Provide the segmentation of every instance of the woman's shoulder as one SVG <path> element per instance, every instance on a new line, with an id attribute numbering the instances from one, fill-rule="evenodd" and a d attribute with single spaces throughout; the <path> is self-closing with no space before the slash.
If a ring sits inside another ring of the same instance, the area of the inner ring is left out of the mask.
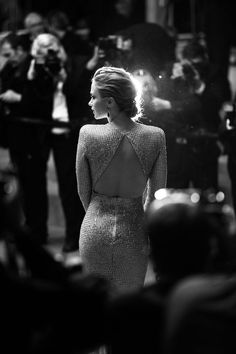
<path id="1" fill-rule="evenodd" d="M 107 124 L 87 124 L 83 126 L 82 126 L 80 130 L 80 135 L 83 135 L 81 134 L 88 136 L 93 135 L 99 133 L 100 133 L 105 130 L 104 129 L 106 125 Z"/>
<path id="2" fill-rule="evenodd" d="M 148 133 L 146 134 L 154 135 L 165 136 L 165 134 L 163 130 L 164 129 L 162 129 L 158 127 L 137 122 L 136 124 L 138 124 L 141 131 L 142 130 L 144 132 Z"/>

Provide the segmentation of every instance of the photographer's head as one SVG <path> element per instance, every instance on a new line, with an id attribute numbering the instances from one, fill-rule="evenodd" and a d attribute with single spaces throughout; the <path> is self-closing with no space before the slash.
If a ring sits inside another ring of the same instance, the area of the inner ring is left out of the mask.
<path id="1" fill-rule="evenodd" d="M 153 262 L 157 275 L 163 279 L 176 280 L 192 275 L 221 270 L 226 267 L 227 253 L 226 249 L 227 237 L 226 227 L 223 213 L 217 202 L 203 201 L 203 196 L 196 190 L 167 190 L 159 190 L 154 201 L 151 205 L 147 213 L 147 225 L 151 248 L 151 254 Z"/>
<path id="2" fill-rule="evenodd" d="M 94 113 L 96 119 L 108 117 L 113 118 L 114 114 L 122 113 L 128 117 L 126 118 L 135 118 L 141 111 L 140 99 L 138 93 L 137 87 L 135 85 L 134 79 L 130 73 L 123 69 L 115 67 L 102 67 L 97 70 L 93 76 L 91 88 L 91 99 L 89 103 Z"/>
<path id="3" fill-rule="evenodd" d="M 5 58 L 6 62 L 10 63 L 14 67 L 19 65 L 20 64 L 24 61 L 28 54 L 29 48 L 29 43 L 25 37 L 21 35 L 18 35 L 14 33 L 11 33 L 6 36 L 3 39 L 1 43 L 1 56 Z"/>
<path id="4" fill-rule="evenodd" d="M 129 17 L 131 14 L 133 10 L 134 5 L 134 1 L 132 0 L 116 0 L 114 5 L 116 10 L 118 14 L 125 17 Z"/>
<path id="5" fill-rule="evenodd" d="M 207 73 L 209 66 L 209 60 L 207 50 L 207 48 L 198 41 L 194 40 L 193 40 L 184 46 L 181 54 L 182 58 L 188 60 L 194 67 L 198 72 L 201 78 L 201 79 L 205 79 L 207 75 Z"/>
<path id="6" fill-rule="evenodd" d="M 66 13 L 62 11 L 56 10 L 54 10 L 50 12 L 47 17 L 48 27 L 50 32 L 59 38 L 63 38 L 66 33 L 70 28 L 70 22 L 68 17 Z"/>
<path id="7" fill-rule="evenodd" d="M 41 14 L 34 12 L 29 12 L 31 13 L 27 14 L 24 20 L 24 26 L 27 30 L 29 33 L 31 41 L 32 40 L 33 40 L 40 34 L 45 32 L 45 23 L 44 19 L 41 15 Z"/>
<path id="8" fill-rule="evenodd" d="M 32 64 L 29 71 L 28 76 L 29 79 L 33 79 L 39 74 L 44 72 L 53 77 L 59 74 L 66 62 L 67 58 L 65 51 L 58 38 L 54 35 L 47 33 L 38 35 L 33 42 L 31 50 L 31 54 L 33 58 Z"/>

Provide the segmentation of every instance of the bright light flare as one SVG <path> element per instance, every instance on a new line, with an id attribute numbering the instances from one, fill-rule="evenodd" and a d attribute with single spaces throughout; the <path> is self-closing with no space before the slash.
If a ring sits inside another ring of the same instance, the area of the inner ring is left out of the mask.
<path id="1" fill-rule="evenodd" d="M 158 190 L 154 193 L 154 195 L 155 199 L 159 200 L 163 200 L 165 198 L 169 196 L 169 191 L 167 189 L 163 188 Z"/>
<path id="2" fill-rule="evenodd" d="M 193 204 L 194 202 L 195 204 L 199 202 L 200 201 L 200 197 L 199 193 L 194 192 L 190 197 L 190 198 Z"/>
<path id="3" fill-rule="evenodd" d="M 153 77 L 150 73 L 150 72 L 144 69 L 138 69 L 133 72 L 133 76 L 135 81 L 135 85 L 139 91 L 141 96 L 142 96 L 146 93 L 152 94 L 154 96 L 158 95 L 157 94 L 157 85 Z"/>

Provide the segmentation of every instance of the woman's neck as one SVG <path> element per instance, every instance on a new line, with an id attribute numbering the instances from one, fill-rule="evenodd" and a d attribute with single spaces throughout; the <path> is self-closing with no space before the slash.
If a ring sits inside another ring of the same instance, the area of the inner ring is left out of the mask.
<path id="1" fill-rule="evenodd" d="M 133 122 L 125 113 L 121 112 L 120 112 L 115 115 L 110 115 L 112 116 L 108 117 L 109 124 L 110 123 L 118 128 L 129 128 L 133 123 Z"/>

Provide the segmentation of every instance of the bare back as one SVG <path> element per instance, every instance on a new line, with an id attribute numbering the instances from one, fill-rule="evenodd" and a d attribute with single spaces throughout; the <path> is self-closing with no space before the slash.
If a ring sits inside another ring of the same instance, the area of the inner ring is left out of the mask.
<path id="1" fill-rule="evenodd" d="M 78 191 L 80 197 L 86 210 L 92 198 L 93 192 L 111 197 L 133 198 L 144 196 L 144 208 L 148 205 L 153 198 L 155 191 L 160 188 L 164 188 L 166 184 L 166 149 L 164 132 L 160 128 L 134 123 L 127 129 L 122 130 L 115 128 L 111 123 L 103 125 L 86 125 L 81 128 L 77 151 L 76 162 L 76 171 Z"/>
<path id="2" fill-rule="evenodd" d="M 114 156 L 104 172 L 97 182 L 94 188 L 95 192 L 106 195 L 111 196 L 117 196 L 125 198 L 134 198 L 142 195 L 146 185 L 147 179 L 144 174 L 143 170 L 137 155 L 131 143 L 128 138 L 124 136 L 120 143 Z"/>

